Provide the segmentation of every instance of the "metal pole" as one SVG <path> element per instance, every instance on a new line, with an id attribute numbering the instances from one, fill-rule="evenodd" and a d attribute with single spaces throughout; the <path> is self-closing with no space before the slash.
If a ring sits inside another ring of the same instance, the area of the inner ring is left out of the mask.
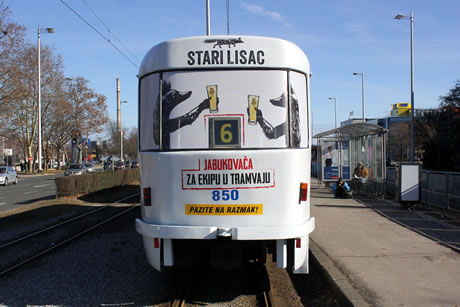
<path id="1" fill-rule="evenodd" d="M 410 41 L 411 63 L 411 108 L 410 129 L 410 162 L 414 162 L 414 114 L 415 110 L 414 105 L 414 64 L 413 43 L 413 13 L 411 10 L 410 21 Z"/>
<path id="2" fill-rule="evenodd" d="M 206 0 L 206 35 L 209 36 L 211 35 L 210 30 L 210 4 L 209 0 Z"/>
<path id="3" fill-rule="evenodd" d="M 38 24 L 38 172 L 41 173 L 42 171 L 42 144 L 41 125 L 41 83 L 40 81 L 41 77 L 40 56 L 40 27 Z"/>
<path id="4" fill-rule="evenodd" d="M 364 124 L 365 120 L 365 106 L 364 89 L 364 74 L 363 70 L 361 74 L 362 78 L 362 114 L 363 118 L 362 119 Z"/>
<path id="5" fill-rule="evenodd" d="M 124 162 L 123 153 L 123 135 L 121 119 L 121 112 L 120 113 L 120 149 L 121 161 Z M 121 109 L 119 110 L 121 111 Z"/>
<path id="6" fill-rule="evenodd" d="M 334 102 L 335 116 L 335 129 L 337 129 L 337 116 L 336 103 L 336 99 L 334 96 Z"/>
<path id="7" fill-rule="evenodd" d="M 334 107 L 335 113 L 334 111 L 335 117 L 335 129 L 337 129 L 337 118 L 336 114 L 337 116 L 336 107 L 336 97 L 334 96 L 335 97 L 331 97 L 327 98 L 330 100 L 334 100 Z"/>
<path id="8" fill-rule="evenodd" d="M 227 17 L 227 35 L 229 35 L 229 0 L 226 1 Z"/>
<path id="9" fill-rule="evenodd" d="M 121 124 L 121 113 L 120 94 L 120 79 L 118 78 L 116 78 L 116 83 L 117 111 L 117 134 L 119 135 L 120 139 L 120 158 L 122 161 L 123 154 L 122 143 Z"/>

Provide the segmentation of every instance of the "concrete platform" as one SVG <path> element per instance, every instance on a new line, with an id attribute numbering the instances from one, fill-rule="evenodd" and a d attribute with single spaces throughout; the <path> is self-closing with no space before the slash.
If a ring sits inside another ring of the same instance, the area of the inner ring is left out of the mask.
<path id="1" fill-rule="evenodd" d="M 334 199 L 329 189 L 319 187 L 312 182 L 311 199 L 311 214 L 316 220 L 316 228 L 310 236 L 313 260 L 319 263 L 336 291 L 342 304 L 360 306 L 460 306 L 460 254 L 450 248 L 444 246 L 379 214 L 362 200 L 346 199 Z"/>

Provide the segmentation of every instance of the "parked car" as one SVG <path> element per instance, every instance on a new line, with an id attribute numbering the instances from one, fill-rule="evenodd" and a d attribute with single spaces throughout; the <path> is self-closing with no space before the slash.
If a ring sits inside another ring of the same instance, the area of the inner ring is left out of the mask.
<path id="1" fill-rule="evenodd" d="M 85 165 L 87 169 L 87 172 L 95 172 L 95 168 L 93 164 L 91 163 L 86 163 Z"/>
<path id="2" fill-rule="evenodd" d="M 137 161 L 133 161 L 131 165 L 131 168 L 139 168 L 139 162 Z"/>
<path id="3" fill-rule="evenodd" d="M 16 171 L 13 167 L 7 166 L 0 166 L 0 184 L 2 184 L 6 186 L 8 185 L 8 183 L 12 182 L 15 184 L 17 184 L 18 178 L 17 180 L 17 175 Z"/>
<path id="4" fill-rule="evenodd" d="M 125 169 L 125 165 L 122 161 L 118 160 L 120 161 L 116 161 L 114 167 L 115 170 L 123 170 Z"/>
<path id="5" fill-rule="evenodd" d="M 67 170 L 64 173 L 65 176 L 80 175 L 81 175 L 88 172 L 88 171 L 85 164 L 73 163 L 75 164 L 71 164 Z"/>
<path id="6" fill-rule="evenodd" d="M 112 167 L 111 163 L 106 161 L 106 162 L 103 163 L 103 169 L 105 170 L 107 169 L 111 169 Z"/>

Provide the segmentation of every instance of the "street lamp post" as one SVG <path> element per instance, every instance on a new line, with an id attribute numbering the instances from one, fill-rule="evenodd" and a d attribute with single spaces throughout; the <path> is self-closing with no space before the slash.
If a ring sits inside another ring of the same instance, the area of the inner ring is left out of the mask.
<path id="1" fill-rule="evenodd" d="M 362 78 L 362 118 L 363 124 L 365 121 L 365 106 L 364 89 L 364 73 L 363 71 L 360 73 L 353 73 L 353 75 L 360 75 Z"/>
<path id="2" fill-rule="evenodd" d="M 123 133 L 122 129 L 121 112 L 121 104 L 125 103 L 129 103 L 126 101 L 120 101 L 120 111 L 119 115 L 120 119 L 120 125 L 119 123 L 120 129 L 120 158 L 122 162 L 124 162 L 123 153 Z"/>
<path id="3" fill-rule="evenodd" d="M 410 162 L 414 162 L 414 110 L 415 112 L 414 103 L 414 63 L 413 40 L 413 12 L 411 11 L 409 16 L 398 14 L 394 18 L 398 20 L 410 20 L 410 51 L 411 73 L 411 102 L 410 123 Z"/>
<path id="4" fill-rule="evenodd" d="M 38 49 L 38 84 L 38 172 L 42 172 L 42 145 L 41 114 L 41 70 L 40 63 L 41 65 L 40 52 L 40 27 L 38 24 Z M 52 28 L 46 28 L 42 29 L 44 30 L 48 33 L 54 33 L 54 29 Z"/>
<path id="5" fill-rule="evenodd" d="M 336 114 L 337 116 L 336 103 L 336 97 L 334 96 L 335 97 L 330 97 L 327 99 L 334 100 L 334 110 L 335 112 L 334 111 L 335 117 L 335 128 L 337 128 L 337 118 Z"/>

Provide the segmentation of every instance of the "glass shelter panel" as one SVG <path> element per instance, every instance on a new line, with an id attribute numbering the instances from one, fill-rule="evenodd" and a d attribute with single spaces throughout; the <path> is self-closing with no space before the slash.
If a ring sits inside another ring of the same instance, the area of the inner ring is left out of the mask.
<path id="1" fill-rule="evenodd" d="M 380 180 L 383 178 L 383 172 L 382 167 L 383 169 L 383 163 L 382 159 L 383 155 L 383 146 L 382 148 L 383 137 L 380 135 L 379 134 L 376 138 L 376 157 L 375 161 L 376 161 L 375 165 L 376 169 L 376 178 Z"/>

